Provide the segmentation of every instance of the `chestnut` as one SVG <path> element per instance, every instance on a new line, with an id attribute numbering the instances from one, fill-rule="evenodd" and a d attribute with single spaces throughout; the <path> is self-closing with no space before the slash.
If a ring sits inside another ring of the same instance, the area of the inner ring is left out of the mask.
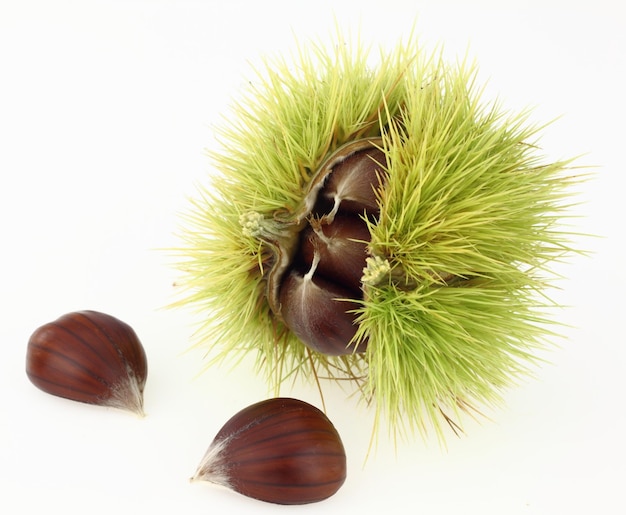
<path id="1" fill-rule="evenodd" d="M 362 272 L 366 265 L 367 247 L 371 237 L 366 224 L 360 217 L 352 215 L 337 214 L 331 223 L 326 223 L 323 218 L 319 220 L 312 220 L 308 226 L 302 231 L 300 243 L 300 259 L 306 267 L 312 264 L 315 251 L 319 252 L 320 258 L 316 273 L 328 280 L 352 290 L 354 295 L 360 296 Z"/>
<path id="2" fill-rule="evenodd" d="M 348 156 L 334 165 L 331 172 L 328 176 L 320 193 L 320 206 L 331 201 L 332 207 L 330 211 L 331 217 L 340 210 L 357 215 L 369 214 L 375 216 L 379 214 L 378 191 L 382 189 L 386 175 L 386 159 L 385 154 L 380 148 L 372 147 L 360 150 Z"/>
<path id="3" fill-rule="evenodd" d="M 203 480 L 224 486 L 249 497 L 271 503 L 289 505 L 319 502 L 335 494 L 344 483 L 347 475 L 347 466 L 345 450 L 338 432 L 325 414 L 315 407 L 303 401 L 290 398 L 273 398 L 253 404 L 235 414 L 217 433 L 197 469 L 192 480 Z"/>
<path id="4" fill-rule="evenodd" d="M 40 389 L 50 394 L 86 403 L 121 408 L 143 415 L 143 393 L 147 377 L 147 360 L 145 351 L 134 330 L 126 323 L 110 315 L 95 311 L 81 311 L 66 314 L 38 328 L 31 336 L 28 342 L 26 358 L 26 373 L 31 382 Z"/>
<path id="5" fill-rule="evenodd" d="M 358 329 L 355 311 L 360 305 L 355 301 L 353 292 L 314 273 L 314 266 L 310 271 L 303 275 L 296 269 L 291 270 L 283 280 L 279 295 L 281 307 L 281 314 L 286 325 L 306 346 L 318 352 L 331 356 L 343 355 L 365 351 L 366 341 L 360 341 L 355 345 L 350 345 Z"/>

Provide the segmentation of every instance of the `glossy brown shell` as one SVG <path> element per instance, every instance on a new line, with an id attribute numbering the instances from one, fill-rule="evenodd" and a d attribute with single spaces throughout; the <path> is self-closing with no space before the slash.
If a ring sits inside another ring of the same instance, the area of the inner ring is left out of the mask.
<path id="1" fill-rule="evenodd" d="M 296 258 L 296 265 L 305 270 L 309 270 L 314 260 L 314 255 L 317 250 L 320 257 L 315 273 L 338 285 L 349 289 L 353 292 L 351 298 L 357 299 L 361 297 L 361 279 L 368 255 L 368 243 L 371 237 L 368 229 L 361 219 L 355 216 L 337 214 L 331 224 L 320 224 L 317 230 L 311 225 L 305 227 L 300 236 L 300 251 Z"/>
<path id="2" fill-rule="evenodd" d="M 67 314 L 38 328 L 29 339 L 26 360 L 26 373 L 33 384 L 49 394 L 91 404 L 109 405 L 139 411 L 143 400 L 128 398 L 133 395 L 142 395 L 147 376 L 147 361 L 145 352 L 134 330 L 127 324 L 112 316 L 94 311 L 82 311 Z"/>
<path id="3" fill-rule="evenodd" d="M 353 292 L 321 277 L 308 278 L 293 269 L 283 280 L 280 297 L 285 322 L 292 332 L 309 348 L 329 356 L 339 356 L 357 352 L 365 352 L 367 341 L 351 343 L 357 332 L 358 326 L 355 312 L 360 306 L 352 300 Z"/>
<path id="4" fill-rule="evenodd" d="M 317 502 L 333 496 L 346 480 L 346 454 L 338 432 L 324 413 L 306 402 L 289 398 L 274 398 L 254 404 L 240 411 L 227 422 L 217 434 L 207 454 L 213 458 L 200 465 L 197 478 L 212 481 L 214 473 L 223 477 L 221 483 L 244 495 L 268 502 L 280 504 L 301 504 Z M 217 455 L 211 451 L 220 449 Z"/>

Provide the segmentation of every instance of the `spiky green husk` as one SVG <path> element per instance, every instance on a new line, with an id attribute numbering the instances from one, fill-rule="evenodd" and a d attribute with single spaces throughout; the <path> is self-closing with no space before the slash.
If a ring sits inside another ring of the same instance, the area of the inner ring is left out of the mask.
<path id="1" fill-rule="evenodd" d="M 209 347 L 215 360 L 255 353 L 259 369 L 276 389 L 288 378 L 300 374 L 307 378 L 355 379 L 365 399 L 372 402 L 378 418 L 384 416 L 392 430 L 404 434 L 432 428 L 441 436 L 442 422 L 473 406 L 500 402 L 502 390 L 528 373 L 550 334 L 550 300 L 544 295 L 551 279 L 550 264 L 570 252 L 567 232 L 559 228 L 575 178 L 569 175 L 566 162 L 545 163 L 535 144 L 541 129 L 528 124 L 527 113 L 508 115 L 496 103 L 484 104 L 475 85 L 476 69 L 465 64 L 448 66 L 438 54 L 424 55 L 413 38 L 374 60 L 370 51 L 339 42 L 329 49 L 313 45 L 301 47 L 293 63 L 284 59 L 268 62 L 244 98 L 239 101 L 219 133 L 221 150 L 213 156 L 217 171 L 194 204 L 187 219 L 182 250 L 185 294 L 181 304 L 192 304 L 207 318 L 198 335 L 198 343 Z M 366 353 L 331 358 L 307 350 L 272 314 L 266 298 L 266 274 L 272 258 L 270 250 L 255 234 L 256 213 L 266 221 L 296 213 L 302 205 L 304 192 L 322 161 L 341 145 L 360 138 L 382 136 L 388 164 L 389 180 L 380 198 L 381 212 L 379 222 L 370 226 L 372 237 L 358 336 L 370 338 Z"/>

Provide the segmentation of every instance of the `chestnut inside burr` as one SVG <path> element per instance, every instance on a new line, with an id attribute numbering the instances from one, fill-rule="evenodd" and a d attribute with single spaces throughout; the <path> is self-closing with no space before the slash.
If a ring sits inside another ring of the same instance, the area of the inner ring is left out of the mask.
<path id="1" fill-rule="evenodd" d="M 289 268 L 282 278 L 279 291 L 280 313 L 286 325 L 309 347 L 316 351 L 329 355 L 341 355 L 366 351 L 367 341 L 352 342 L 357 330 L 356 310 L 363 295 L 361 279 L 368 255 L 368 245 L 371 239 L 367 221 L 375 222 L 379 215 L 378 196 L 385 179 L 386 158 L 384 152 L 371 142 L 368 146 L 359 141 L 357 150 L 340 149 L 320 171 L 319 183 L 315 190 L 316 198 L 309 204 L 313 206 L 303 221 L 303 227 L 298 236 L 298 245 Z"/>

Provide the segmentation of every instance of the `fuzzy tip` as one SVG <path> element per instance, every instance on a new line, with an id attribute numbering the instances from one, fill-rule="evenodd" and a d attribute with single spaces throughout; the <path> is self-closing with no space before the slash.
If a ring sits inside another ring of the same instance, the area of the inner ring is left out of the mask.
<path id="1" fill-rule="evenodd" d="M 231 484 L 223 454 L 223 452 L 229 442 L 229 438 L 219 441 L 214 441 L 210 446 L 203 457 L 194 474 L 190 479 L 191 482 L 204 481 L 223 486 L 227 488 L 231 488 Z"/>
<path id="2" fill-rule="evenodd" d="M 111 396 L 102 403 L 103 405 L 132 412 L 142 418 L 146 416 L 143 405 L 143 391 L 135 375 L 131 374 L 123 381 L 112 387 Z"/>

